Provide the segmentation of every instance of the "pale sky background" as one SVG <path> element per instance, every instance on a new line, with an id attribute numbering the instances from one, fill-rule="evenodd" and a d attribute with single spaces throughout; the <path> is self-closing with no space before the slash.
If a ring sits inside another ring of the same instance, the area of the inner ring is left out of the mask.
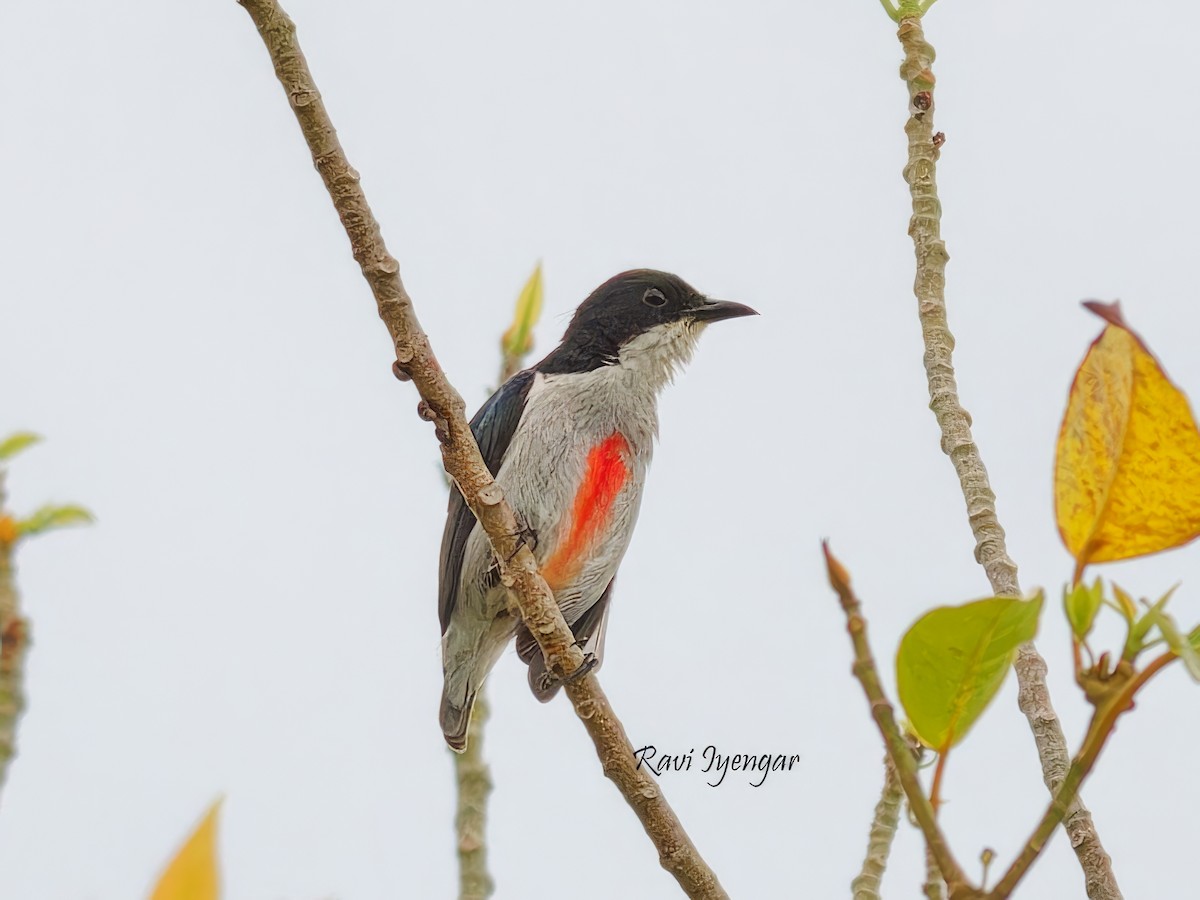
<path id="1" fill-rule="evenodd" d="M 221 844 L 229 899 L 447 897 L 455 890 L 451 762 L 435 720 L 441 678 L 434 580 L 445 502 L 432 428 L 415 416 L 416 392 L 391 377 L 389 343 L 257 34 L 236 2 L 6 3 L 0 14 L 0 311 L 0 433 L 30 428 L 49 438 L 9 474 L 14 508 L 70 499 L 93 508 L 98 525 L 38 540 L 21 551 L 19 579 L 35 631 L 19 754 L 0 802 L 0 891 L 7 900 L 115 900 L 141 896 L 209 801 L 224 793 Z M 842 618 L 822 572 L 818 541 L 826 536 L 856 578 L 889 685 L 898 637 L 925 608 L 986 595 L 957 485 L 926 404 L 903 168 L 906 101 L 893 25 L 876 2 L 433 3 L 289 0 L 307 57 L 443 365 L 473 408 L 486 397 L 512 300 L 537 259 L 544 259 L 548 296 L 536 353 L 552 348 L 577 302 L 609 275 L 642 264 L 677 272 L 706 293 L 755 305 L 764 315 L 710 328 L 689 371 L 662 397 L 662 435 L 636 537 L 620 575 L 602 681 L 636 746 L 802 754 L 801 765 L 755 789 L 737 775 L 713 789 L 699 771 L 664 776 L 664 792 L 735 898 L 848 897 L 881 779 L 881 747 L 851 667 Z M 1068 736 L 1077 747 L 1089 711 L 1073 682 L 1058 592 L 1072 570 L 1051 517 L 1052 447 L 1072 372 L 1101 326 L 1077 302 L 1116 297 L 1179 385 L 1200 396 L 1197 288 L 1200 5 L 941 0 L 926 20 L 938 57 L 937 127 L 947 134 L 940 172 L 957 369 L 1024 585 L 1051 591 L 1039 641 Z M 493 674 L 491 857 L 500 898 L 590 898 L 679 896 L 565 701 L 536 704 L 512 651 Z M 1085 793 L 1128 900 L 1184 894 L 1196 871 L 1200 689 L 1176 668 L 1154 683 L 1114 737 Z M 1012 680 L 947 768 L 945 826 L 968 871 L 986 845 L 1007 865 L 1048 802 Z M 1180 579 L 1176 615 L 1200 621 L 1200 547 L 1104 570 L 1138 595 L 1157 595 Z M 1025 898 L 1083 897 L 1079 868 L 1061 832 L 1028 878 Z M 885 885 L 891 897 L 916 897 L 921 868 L 918 835 L 903 825 Z"/>

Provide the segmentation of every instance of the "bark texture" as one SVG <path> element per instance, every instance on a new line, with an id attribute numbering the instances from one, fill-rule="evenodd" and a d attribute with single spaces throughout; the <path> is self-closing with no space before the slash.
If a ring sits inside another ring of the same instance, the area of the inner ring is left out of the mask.
<path id="1" fill-rule="evenodd" d="M 942 873 L 949 888 L 951 900 L 981 900 L 983 893 L 970 884 L 951 851 L 948 843 L 937 822 L 936 812 L 922 787 L 911 745 L 902 733 L 896 721 L 894 708 L 885 694 L 867 634 L 867 624 L 847 571 L 824 544 L 823 549 L 830 583 L 837 595 L 845 617 L 854 653 L 853 675 L 860 682 L 869 705 L 871 714 L 880 733 L 913 817 L 923 833 L 929 853 Z"/>
<path id="2" fill-rule="evenodd" d="M 908 139 L 908 160 L 903 173 L 911 192 L 913 213 L 909 230 L 916 254 L 916 277 L 914 286 L 925 349 L 924 359 L 931 405 L 941 431 L 941 448 L 950 458 L 961 485 L 976 546 L 975 553 L 996 595 L 1020 596 L 1017 567 L 1008 554 L 987 472 L 971 431 L 971 417 L 960 403 L 952 358 L 955 343 L 947 321 L 945 298 L 945 267 L 949 256 L 940 234 L 941 207 L 936 184 L 936 164 L 945 136 L 934 132 L 934 50 L 926 40 L 918 17 L 901 19 L 898 36 L 906 54 L 899 73 L 909 89 L 909 116 L 905 128 Z M 1020 648 L 1014 668 L 1019 682 L 1018 704 L 1033 733 L 1047 788 L 1055 796 L 1070 765 L 1070 756 L 1058 716 L 1052 706 L 1046 681 L 1047 665 L 1031 642 Z M 1089 900 L 1121 900 L 1122 896 L 1089 811 L 1077 797 L 1063 823 L 1082 868 Z"/>
<path id="3" fill-rule="evenodd" d="M 350 240 L 352 252 L 375 297 L 377 309 L 393 340 L 396 374 L 413 382 L 420 394 L 419 415 L 434 424 L 445 467 L 486 532 L 500 566 L 501 579 L 532 635 L 538 640 L 549 669 L 564 678 L 576 671 L 584 659 L 524 541 L 513 511 L 486 468 L 466 421 L 464 401 L 446 378 L 421 327 L 399 273 L 399 265 L 386 248 L 379 227 L 359 183 L 359 175 L 348 162 L 297 41 L 294 24 L 274 0 L 239 0 L 258 28 L 319 172 Z M 714 899 L 727 897 L 715 875 L 700 856 L 653 779 L 634 768 L 633 750 L 594 675 L 588 674 L 567 685 L 567 692 L 597 747 L 606 774 L 619 787 L 658 849 L 660 861 L 689 897 Z"/>
<path id="4" fill-rule="evenodd" d="M 487 859 L 486 830 L 487 805 L 492 786 L 490 772 L 483 755 L 484 726 L 490 712 L 486 698 L 482 692 L 477 696 L 474 710 L 468 729 L 468 742 L 463 754 L 454 754 L 457 788 L 457 805 L 455 822 L 457 834 L 457 851 L 459 862 L 459 900 L 487 900 L 494 892 L 495 885 L 488 868 Z"/>
<path id="5" fill-rule="evenodd" d="M 457 794 L 455 823 L 459 864 L 459 900 L 486 900 L 494 893 L 495 885 L 488 868 L 486 833 L 487 806 L 492 787 L 490 771 L 483 754 L 484 726 L 491 713 L 485 683 L 477 693 L 464 753 L 450 753 L 454 760 Z M 522 368 L 526 354 L 515 355 L 510 353 L 506 342 L 502 339 L 499 385 L 503 384 Z"/>
<path id="6" fill-rule="evenodd" d="M 851 883 L 852 900 L 881 900 L 881 884 L 896 831 L 903 797 L 903 789 L 896 770 L 889 757 L 884 757 L 885 777 L 880 798 L 876 806 L 869 834 L 867 851 L 860 873 Z"/>

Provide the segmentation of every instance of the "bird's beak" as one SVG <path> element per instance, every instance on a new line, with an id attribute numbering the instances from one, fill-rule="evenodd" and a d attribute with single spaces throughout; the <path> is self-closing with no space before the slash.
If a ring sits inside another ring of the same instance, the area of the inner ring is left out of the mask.
<path id="1" fill-rule="evenodd" d="M 757 311 L 746 305 L 730 301 L 720 301 L 706 299 L 701 306 L 694 310 L 692 314 L 697 321 L 710 322 L 745 316 L 758 315 Z"/>

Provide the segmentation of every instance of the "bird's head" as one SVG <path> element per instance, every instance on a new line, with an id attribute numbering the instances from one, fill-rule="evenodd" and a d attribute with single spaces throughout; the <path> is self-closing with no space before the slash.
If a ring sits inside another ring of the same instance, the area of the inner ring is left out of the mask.
<path id="1" fill-rule="evenodd" d="M 652 380 L 666 382 L 676 367 L 690 359 L 698 335 L 705 326 L 715 321 L 757 314 L 752 308 L 739 303 L 709 299 L 675 275 L 650 269 L 638 269 L 619 274 L 599 286 L 578 308 L 559 346 L 535 367 L 544 374 L 587 373 L 603 366 L 615 366 L 643 372 Z"/>

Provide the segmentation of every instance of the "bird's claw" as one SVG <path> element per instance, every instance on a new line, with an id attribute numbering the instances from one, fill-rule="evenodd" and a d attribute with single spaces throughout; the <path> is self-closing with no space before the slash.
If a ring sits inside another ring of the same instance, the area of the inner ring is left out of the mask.
<path id="1" fill-rule="evenodd" d="M 539 689 L 543 691 L 574 682 L 584 677 L 597 667 L 599 661 L 594 653 L 589 652 L 584 654 L 584 659 L 580 666 L 567 676 L 560 677 L 548 670 L 542 672 L 539 677 Z"/>
<path id="2" fill-rule="evenodd" d="M 590 652 L 585 652 L 583 661 L 579 667 L 571 673 L 560 680 L 564 684 L 574 682 L 584 677 L 597 667 L 599 661 L 596 655 Z"/>
<path id="3" fill-rule="evenodd" d="M 515 548 L 506 561 L 511 562 L 523 546 L 528 546 L 531 552 L 536 550 L 538 542 L 538 537 L 536 532 L 526 524 L 520 516 L 516 514 L 517 524 L 517 530 L 515 534 L 516 542 Z"/>

